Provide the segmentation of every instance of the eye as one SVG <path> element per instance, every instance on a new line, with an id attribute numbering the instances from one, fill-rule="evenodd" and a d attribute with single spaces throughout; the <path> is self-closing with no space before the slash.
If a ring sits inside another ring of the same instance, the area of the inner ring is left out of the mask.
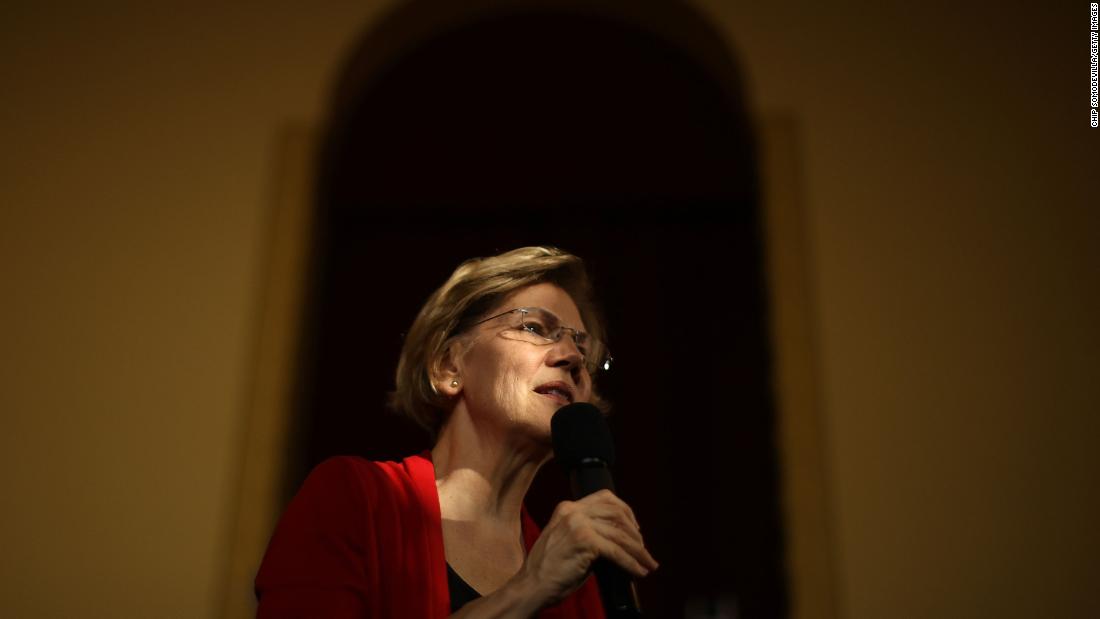
<path id="1" fill-rule="evenodd" d="M 550 329 L 541 321 L 532 317 L 528 317 L 524 322 L 522 326 L 527 331 L 545 338 L 545 337 L 549 337 Z"/>
<path id="2" fill-rule="evenodd" d="M 588 358 L 587 334 L 585 333 L 574 333 L 573 339 L 580 353 L 584 357 Z"/>

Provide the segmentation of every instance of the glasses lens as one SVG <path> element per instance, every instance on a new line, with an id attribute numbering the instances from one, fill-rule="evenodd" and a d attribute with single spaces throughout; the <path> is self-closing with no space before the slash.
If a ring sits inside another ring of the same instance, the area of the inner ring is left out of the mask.
<path id="1" fill-rule="evenodd" d="M 571 337 L 581 355 L 585 357 L 585 366 L 590 374 L 609 370 L 611 359 L 603 343 L 584 332 L 563 326 L 557 316 L 545 309 L 532 307 L 516 309 L 511 317 L 516 328 L 507 332 L 507 337 L 518 339 L 538 345 L 547 345 L 558 341 L 563 337 Z"/>
<path id="2" fill-rule="evenodd" d="M 560 321 L 552 314 L 538 308 L 519 308 L 509 313 L 507 318 L 510 329 L 500 334 L 505 337 L 524 341 L 538 345 L 546 345 L 555 342 L 560 326 Z"/>
<path id="3" fill-rule="evenodd" d="M 587 341 L 585 356 L 585 362 L 587 370 L 591 374 L 609 371 L 611 364 L 611 358 L 604 344 L 600 341 L 585 334 Z"/>
<path id="4" fill-rule="evenodd" d="M 528 308 L 519 312 L 525 332 L 538 338 L 540 344 L 547 343 L 556 339 L 558 335 L 560 327 L 560 321 L 552 314 L 538 308 Z"/>

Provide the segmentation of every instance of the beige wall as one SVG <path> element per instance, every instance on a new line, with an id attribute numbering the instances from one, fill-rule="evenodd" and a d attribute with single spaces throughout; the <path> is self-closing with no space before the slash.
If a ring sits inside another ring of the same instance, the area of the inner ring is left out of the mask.
<path id="1" fill-rule="evenodd" d="M 1100 460 L 1094 451 L 1100 431 L 1100 307 L 1095 184 L 1100 131 L 1087 128 L 1087 4 L 1064 17 L 975 2 L 974 9 L 884 8 L 875 3 L 844 11 L 809 2 L 744 4 L 698 1 L 742 54 L 758 109 L 788 111 L 800 119 L 809 246 L 841 613 L 845 618 L 1090 616 L 1100 575 Z M 276 141 L 287 122 L 317 120 L 338 58 L 386 3 L 268 3 L 262 8 L 194 8 L 178 1 L 168 8 L 0 7 L 0 363 L 0 480 L 0 616 L 215 616 L 237 479 Z"/>
<path id="2" fill-rule="evenodd" d="M 804 120 L 806 194 L 823 372 L 825 428 L 836 529 L 842 615 L 851 619 L 946 617 L 1094 617 L 1096 585 L 1100 582 L 1100 327 L 1100 220 L 1099 216 L 1100 130 L 1088 128 L 1088 8 L 1085 2 L 1062 14 L 1006 8 L 1006 3 L 978 3 L 942 10 L 916 3 L 863 3 L 859 10 L 828 9 L 829 3 L 800 2 L 765 11 L 716 1 L 708 12 L 725 25 L 743 53 L 761 109 L 791 108 Z"/>

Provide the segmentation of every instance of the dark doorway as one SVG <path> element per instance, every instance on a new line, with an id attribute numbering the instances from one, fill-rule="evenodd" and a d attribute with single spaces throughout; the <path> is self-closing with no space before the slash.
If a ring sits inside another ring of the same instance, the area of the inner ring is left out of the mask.
<path id="1" fill-rule="evenodd" d="M 600 385 L 615 407 L 610 421 L 618 443 L 620 494 L 636 509 L 652 551 L 663 567 L 639 585 L 647 614 L 658 617 L 719 616 L 717 608 L 736 606 L 737 617 L 784 617 L 787 613 L 756 171 L 752 134 L 736 73 L 718 76 L 660 34 L 605 17 L 543 10 L 479 19 L 438 33 L 363 74 L 356 61 L 378 53 L 369 35 L 350 62 L 334 110 L 319 171 L 317 232 L 296 438 L 299 461 L 288 483 L 295 488 L 310 468 L 332 454 L 358 454 L 374 459 L 396 459 L 429 447 L 427 435 L 384 409 L 404 331 L 424 300 L 462 260 L 528 245 L 556 245 L 581 256 L 588 264 L 609 323 L 609 343 L 617 364 Z M 528 505 L 541 522 L 566 494 L 557 469 L 542 471 Z"/>

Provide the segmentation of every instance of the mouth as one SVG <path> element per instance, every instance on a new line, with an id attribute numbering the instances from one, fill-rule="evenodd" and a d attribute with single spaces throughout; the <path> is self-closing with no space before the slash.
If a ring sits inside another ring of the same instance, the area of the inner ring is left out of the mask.
<path id="1" fill-rule="evenodd" d="M 539 386 L 534 389 L 535 392 L 554 400 L 558 403 L 564 405 L 572 403 L 574 399 L 573 391 L 567 384 L 560 381 L 553 381 Z"/>

